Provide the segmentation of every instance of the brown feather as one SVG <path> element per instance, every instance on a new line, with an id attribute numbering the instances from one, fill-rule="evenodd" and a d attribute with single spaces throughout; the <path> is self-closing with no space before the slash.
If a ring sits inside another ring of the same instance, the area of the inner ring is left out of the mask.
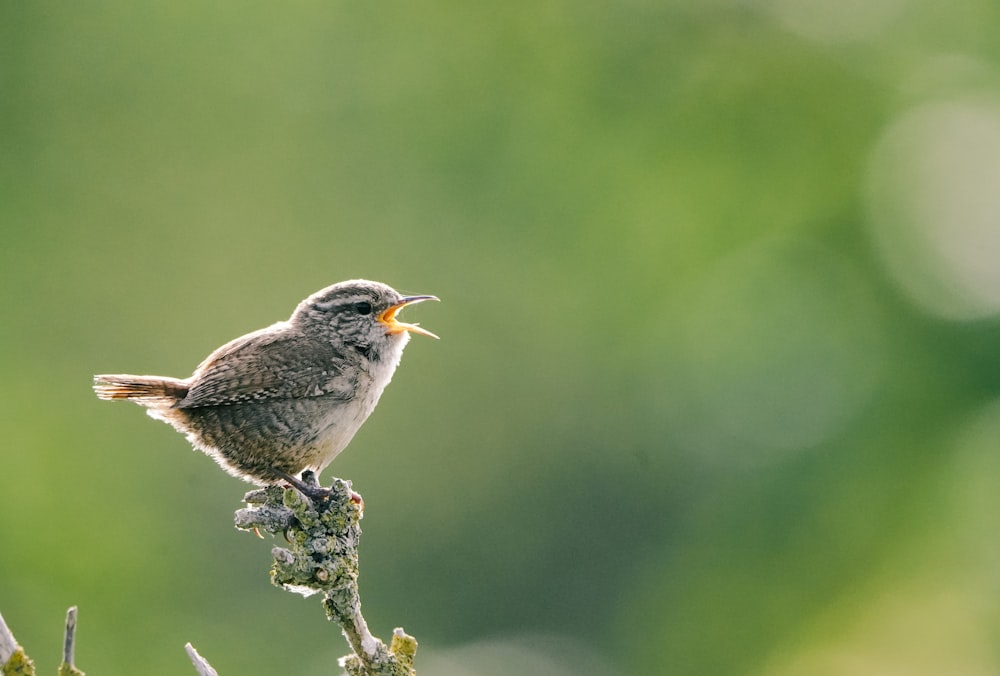
<path id="1" fill-rule="evenodd" d="M 93 389 L 99 398 L 107 400 L 132 400 L 142 405 L 159 405 L 170 404 L 184 398 L 187 394 L 189 387 L 186 381 L 173 378 L 154 376 L 142 376 L 122 374 L 114 375 L 98 375 L 94 377 Z"/>

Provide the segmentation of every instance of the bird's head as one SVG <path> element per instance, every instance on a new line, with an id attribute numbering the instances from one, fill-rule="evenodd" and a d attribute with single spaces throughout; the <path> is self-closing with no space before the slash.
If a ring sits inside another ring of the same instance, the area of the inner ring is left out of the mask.
<path id="1" fill-rule="evenodd" d="M 427 295 L 404 296 L 385 284 L 364 280 L 350 280 L 330 286 L 311 295 L 298 306 L 292 316 L 291 322 L 328 334 L 329 339 L 353 346 L 361 350 L 378 350 L 384 347 L 407 341 L 411 332 L 435 338 L 439 337 L 418 325 L 399 321 L 397 315 L 405 306 L 426 300 L 438 300 L 435 296 Z"/>

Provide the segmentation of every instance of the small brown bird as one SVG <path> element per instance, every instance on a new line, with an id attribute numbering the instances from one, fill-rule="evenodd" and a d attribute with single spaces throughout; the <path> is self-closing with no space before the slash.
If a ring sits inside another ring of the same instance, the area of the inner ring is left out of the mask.
<path id="1" fill-rule="evenodd" d="M 100 399 L 130 400 L 148 409 L 147 413 L 184 433 L 192 444 L 216 460 L 227 472 L 256 484 L 271 484 L 311 469 L 317 476 L 347 445 L 374 408 L 398 364 L 411 332 L 438 338 L 418 325 L 399 322 L 395 316 L 404 306 L 426 300 L 438 300 L 433 295 L 403 296 L 385 284 L 353 279 L 322 289 L 298 304 L 290 319 L 235 339 L 210 354 L 188 379 L 130 375 L 95 375 L 93 388 Z"/>

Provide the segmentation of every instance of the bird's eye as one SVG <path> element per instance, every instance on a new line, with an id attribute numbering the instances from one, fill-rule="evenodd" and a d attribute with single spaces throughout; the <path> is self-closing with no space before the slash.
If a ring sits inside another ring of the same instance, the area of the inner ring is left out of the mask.
<path id="1" fill-rule="evenodd" d="M 355 303 L 355 309 L 359 314 L 364 315 L 368 315 L 372 313 L 373 309 L 372 304 L 364 300 L 359 302 Z"/>

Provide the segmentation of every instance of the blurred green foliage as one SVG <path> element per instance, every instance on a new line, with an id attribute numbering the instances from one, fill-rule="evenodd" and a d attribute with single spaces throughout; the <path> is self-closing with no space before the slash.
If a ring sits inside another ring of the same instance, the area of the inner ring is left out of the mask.
<path id="1" fill-rule="evenodd" d="M 80 606 L 77 663 L 90 674 L 185 674 L 188 640 L 223 674 L 330 673 L 346 646 L 318 607 L 267 585 L 268 548 L 230 526 L 245 487 L 136 407 L 101 403 L 90 394 L 90 374 L 121 371 L 183 376 L 221 342 L 287 316 L 306 294 L 336 281 L 362 276 L 443 299 L 407 314 L 443 337 L 440 343 L 416 337 L 376 414 L 328 472 L 351 479 L 366 499 L 361 582 L 367 621 L 383 639 L 400 623 L 420 640 L 419 674 L 983 674 L 1000 672 L 998 509 L 1000 505 L 1000 327 L 993 314 L 965 322 L 936 318 L 911 300 L 880 255 L 865 195 L 870 152 L 897 115 L 922 101 L 998 85 L 1000 6 L 982 1 L 883 0 L 873 3 L 680 1 L 451 3 L 360 2 L 0 3 L 0 371 L 0 611 L 43 670 L 55 668 L 65 608 Z M 943 54 L 975 67 L 932 69 Z"/>

